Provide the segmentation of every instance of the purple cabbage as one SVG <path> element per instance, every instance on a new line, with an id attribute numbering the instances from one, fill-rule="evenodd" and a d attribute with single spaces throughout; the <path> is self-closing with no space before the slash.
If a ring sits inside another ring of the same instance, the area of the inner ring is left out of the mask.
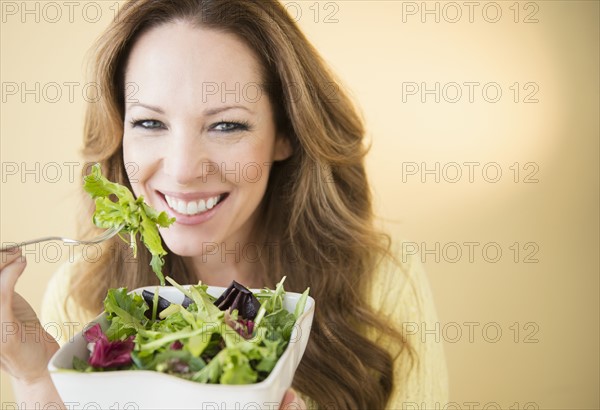
<path id="1" fill-rule="evenodd" d="M 242 285 L 235 281 L 232 281 L 232 283 L 214 303 L 219 309 L 223 311 L 228 309 L 232 310 L 237 309 L 239 316 L 245 319 L 254 320 L 261 305 L 258 300 L 251 291 Z"/>
<path id="2" fill-rule="evenodd" d="M 85 331 L 84 336 L 88 343 L 94 343 L 93 350 L 88 361 L 90 365 L 96 368 L 115 368 L 130 365 L 132 362 L 131 354 L 134 348 L 134 336 L 131 336 L 124 340 L 110 341 L 108 339 L 101 329 L 100 324 L 97 323 Z"/>

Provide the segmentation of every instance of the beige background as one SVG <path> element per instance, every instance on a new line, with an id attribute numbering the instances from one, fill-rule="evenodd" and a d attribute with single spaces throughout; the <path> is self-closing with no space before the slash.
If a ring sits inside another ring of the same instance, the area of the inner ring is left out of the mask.
<path id="1" fill-rule="evenodd" d="M 422 2 L 374 1 L 304 2 L 286 2 L 291 12 L 361 106 L 373 145 L 368 164 L 379 212 L 388 228 L 413 242 L 422 253 L 436 299 L 440 320 L 440 328 L 421 337 L 439 337 L 447 352 L 451 382 L 451 400 L 460 408 L 481 408 L 494 402 L 503 408 L 599 409 L 599 284 L 598 279 L 599 3 L 595 1 L 480 2 L 470 17 L 465 3 L 427 2 L 427 9 L 439 9 L 440 17 L 423 13 Z M 83 113 L 83 63 L 87 48 L 110 20 L 116 7 L 114 1 L 77 2 L 71 22 L 66 2 L 56 2 L 58 9 L 31 0 L 26 6 L 37 14 L 23 14 L 23 3 L 2 1 L 1 54 L 2 109 L 0 122 L 2 177 L 0 208 L 2 243 L 51 234 L 73 234 L 81 165 L 79 155 Z M 38 310 L 45 284 L 59 264 L 69 258 L 68 249 L 48 246 L 34 249 L 18 289 Z M 402 95 L 409 82 L 431 89 L 439 82 L 440 102 L 431 94 Z M 14 399 L 4 373 L 1 388 L 3 409 Z M 498 88 L 503 92 L 498 103 L 487 102 L 481 89 L 489 83 L 485 97 L 493 99 Z M 423 169 L 434 169 L 439 163 L 439 183 Z M 466 84 L 479 83 L 470 103 Z M 459 83 L 463 98 L 452 104 L 457 88 L 449 83 Z M 77 83 L 71 102 L 67 82 Z M 478 163 L 470 180 L 468 162 Z M 498 169 L 502 172 L 499 182 L 490 182 Z M 27 95 L 23 89 L 34 89 L 37 82 L 40 90 Z M 498 22 L 492 23 L 498 9 L 502 12 Z M 458 163 L 463 177 L 456 177 Z"/>

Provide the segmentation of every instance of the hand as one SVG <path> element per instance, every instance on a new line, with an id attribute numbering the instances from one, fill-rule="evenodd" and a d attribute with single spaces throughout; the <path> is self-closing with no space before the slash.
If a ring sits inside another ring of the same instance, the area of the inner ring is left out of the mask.
<path id="1" fill-rule="evenodd" d="M 299 396 L 295 390 L 290 388 L 286 392 L 283 398 L 282 402 L 280 406 L 280 410 L 302 410 L 307 409 L 306 404 Z"/>
<path id="2" fill-rule="evenodd" d="M 52 336 L 45 331 L 31 306 L 19 294 L 15 293 L 15 286 L 18 279 L 26 267 L 26 260 L 21 254 L 21 250 L 18 248 L 10 251 L 0 252 L 0 320 L 2 328 L 2 337 L 0 345 L 0 367 L 14 377 L 16 383 L 31 384 L 48 377 L 47 365 L 53 354 L 57 351 L 59 346 Z"/>

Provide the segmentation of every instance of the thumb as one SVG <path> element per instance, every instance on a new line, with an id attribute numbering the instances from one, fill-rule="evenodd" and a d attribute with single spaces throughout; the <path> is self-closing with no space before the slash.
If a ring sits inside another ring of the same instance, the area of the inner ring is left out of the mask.
<path id="1" fill-rule="evenodd" d="M 290 388 L 286 392 L 281 403 L 280 410 L 299 410 L 306 409 L 306 405 L 304 401 L 297 393 L 294 389 Z"/>
<path id="2" fill-rule="evenodd" d="M 7 308 L 10 309 L 12 305 L 13 298 L 16 282 L 24 270 L 27 264 L 25 257 L 20 256 L 4 267 L 0 272 L 0 297 L 3 310 Z"/>

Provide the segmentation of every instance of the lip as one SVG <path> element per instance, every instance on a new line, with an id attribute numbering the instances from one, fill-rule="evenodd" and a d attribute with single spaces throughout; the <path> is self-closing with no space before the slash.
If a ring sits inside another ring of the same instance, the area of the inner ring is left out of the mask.
<path id="1" fill-rule="evenodd" d="M 175 217 L 176 219 L 175 223 L 183 225 L 195 225 L 203 223 L 213 218 L 216 213 L 221 208 L 222 204 L 226 202 L 230 195 L 230 192 L 220 193 L 178 193 L 155 191 L 161 199 L 168 214 Z M 165 194 L 177 198 L 187 201 L 199 200 L 213 197 L 219 195 L 225 195 L 212 209 L 196 215 L 187 215 L 179 213 L 171 208 L 166 201 Z"/>
<path id="2" fill-rule="evenodd" d="M 205 200 L 217 196 L 230 194 L 227 192 L 222 192 L 217 191 L 211 192 L 191 192 L 185 193 L 181 192 L 159 191 L 155 191 L 164 198 L 164 194 L 165 195 L 183 200 L 187 202 L 193 201 L 197 201 L 201 199 Z"/>

